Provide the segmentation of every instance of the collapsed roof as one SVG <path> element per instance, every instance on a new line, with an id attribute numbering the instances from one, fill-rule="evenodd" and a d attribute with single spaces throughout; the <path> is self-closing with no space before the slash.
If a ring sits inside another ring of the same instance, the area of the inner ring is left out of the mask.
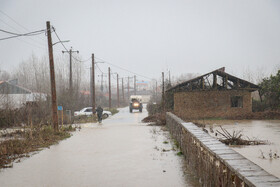
<path id="1" fill-rule="evenodd" d="M 213 71 L 203 75 L 190 80 L 186 81 L 168 89 L 167 92 L 173 91 L 176 92 L 184 91 L 201 90 L 246 90 L 251 92 L 255 91 L 259 89 L 259 86 L 256 85 L 247 81 L 236 77 L 225 72 L 225 67 L 221 68 Z"/>

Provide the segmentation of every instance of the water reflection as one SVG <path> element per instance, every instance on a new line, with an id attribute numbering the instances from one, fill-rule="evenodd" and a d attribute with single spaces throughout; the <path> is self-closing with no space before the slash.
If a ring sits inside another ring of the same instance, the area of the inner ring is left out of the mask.
<path id="1" fill-rule="evenodd" d="M 162 143 L 167 139 L 163 132 L 156 133 L 156 142 L 151 131 L 154 127 L 144 125 L 139 122 L 148 114 L 145 110 L 141 113 L 134 113 L 130 114 L 128 108 L 124 108 L 116 115 L 104 120 L 102 125 L 94 124 L 83 124 L 81 131 L 75 132 L 72 137 L 59 143 L 32 156 L 19 163 L 15 163 L 13 168 L 2 170 L 0 173 L 1 186 L 103 186 L 186 186 L 194 186 L 190 175 L 185 175 L 182 166 L 182 157 L 178 157 L 175 153 L 171 151 L 163 152 L 162 149 L 158 150 L 155 147 L 170 149 L 170 144 L 166 145 Z"/>
<path id="2" fill-rule="evenodd" d="M 280 178 L 280 158 L 273 158 L 273 154 L 280 155 L 280 120 L 256 120 L 250 121 L 246 120 L 242 121 L 231 121 L 227 120 L 225 121 L 213 121 L 210 123 L 214 125 L 214 131 L 220 124 L 224 128 L 230 132 L 232 132 L 235 130 L 242 130 L 242 134 L 246 137 L 253 139 L 267 140 L 270 143 L 266 145 L 242 146 L 236 146 L 232 147 L 233 149 L 241 154 L 258 165 L 263 168 L 270 173 Z M 269 156 L 272 152 L 272 158 Z"/>

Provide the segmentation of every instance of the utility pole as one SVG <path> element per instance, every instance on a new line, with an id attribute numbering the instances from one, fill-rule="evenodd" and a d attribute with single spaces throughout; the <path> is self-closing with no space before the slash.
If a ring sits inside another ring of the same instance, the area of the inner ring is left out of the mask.
<path id="1" fill-rule="evenodd" d="M 122 91 L 123 103 L 125 102 L 124 93 L 124 86 L 123 77 L 122 80 Z"/>
<path id="2" fill-rule="evenodd" d="M 120 104 L 119 91 L 119 76 L 117 73 L 117 101 L 118 103 L 117 105 L 119 108 Z"/>
<path id="3" fill-rule="evenodd" d="M 109 83 L 109 108 L 111 108 L 111 80 L 110 71 L 110 67 L 108 67 L 108 71 Z"/>
<path id="4" fill-rule="evenodd" d="M 134 75 L 134 95 L 136 95 L 136 75 Z"/>
<path id="5" fill-rule="evenodd" d="M 171 81 L 170 70 L 169 71 L 169 83 L 171 86 Z"/>
<path id="6" fill-rule="evenodd" d="M 130 78 L 129 76 L 128 78 L 127 89 L 128 97 L 129 99 L 130 90 L 129 86 Z"/>
<path id="7" fill-rule="evenodd" d="M 95 65 L 94 58 L 94 54 L 92 54 L 92 66 L 91 70 L 92 68 L 92 74 L 91 72 L 92 76 L 92 86 L 91 84 L 92 88 L 92 113 L 94 117 L 95 112 L 96 104 L 95 100 L 96 102 L 95 95 Z"/>
<path id="8" fill-rule="evenodd" d="M 66 51 L 62 51 L 62 53 L 67 52 L 69 53 L 70 57 L 70 62 L 69 77 L 69 87 L 70 95 L 72 96 L 73 91 L 73 87 L 72 72 L 72 53 L 79 53 L 79 51 L 73 51 L 72 48 L 72 46 L 69 51 L 70 52 Z"/>
<path id="9" fill-rule="evenodd" d="M 90 102 L 92 102 L 92 91 L 93 93 L 92 84 L 92 80 L 93 82 L 92 77 L 92 67 L 90 67 L 90 86 L 89 84 L 90 92 Z"/>
<path id="10" fill-rule="evenodd" d="M 164 72 L 162 72 L 162 108 L 164 112 L 165 110 L 165 98 L 164 85 Z"/>
<path id="11" fill-rule="evenodd" d="M 55 131 L 58 131 L 58 112 L 56 96 L 56 92 L 55 77 L 54 63 L 53 54 L 53 46 L 52 42 L 51 33 L 50 22 L 48 21 L 46 22 L 47 30 L 48 43 L 49 55 L 50 73 L 51 88 L 52 100 L 52 110 L 53 126 Z"/>
<path id="12" fill-rule="evenodd" d="M 156 82 L 156 91 L 155 89 L 156 101 L 157 99 L 157 80 Z"/>
<path id="13" fill-rule="evenodd" d="M 103 73 L 101 73 L 101 90 L 103 94 Z"/>

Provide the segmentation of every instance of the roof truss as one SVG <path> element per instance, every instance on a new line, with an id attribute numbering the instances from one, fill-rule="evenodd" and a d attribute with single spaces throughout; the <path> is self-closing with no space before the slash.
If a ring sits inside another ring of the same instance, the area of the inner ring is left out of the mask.
<path id="1" fill-rule="evenodd" d="M 254 91 L 259 89 L 260 88 L 256 85 L 245 80 L 236 77 L 227 73 L 225 73 L 225 67 L 221 68 L 211 72 L 198 77 L 184 82 L 177 85 L 167 90 L 168 91 L 183 91 L 202 90 L 243 90 Z"/>

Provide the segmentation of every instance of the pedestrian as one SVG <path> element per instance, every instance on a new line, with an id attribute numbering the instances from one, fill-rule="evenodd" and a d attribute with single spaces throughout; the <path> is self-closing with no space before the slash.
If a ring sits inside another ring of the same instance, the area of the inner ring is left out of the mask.
<path id="1" fill-rule="evenodd" d="M 97 116 L 98 118 L 98 122 L 101 123 L 102 121 L 103 108 L 99 105 L 96 110 Z"/>

